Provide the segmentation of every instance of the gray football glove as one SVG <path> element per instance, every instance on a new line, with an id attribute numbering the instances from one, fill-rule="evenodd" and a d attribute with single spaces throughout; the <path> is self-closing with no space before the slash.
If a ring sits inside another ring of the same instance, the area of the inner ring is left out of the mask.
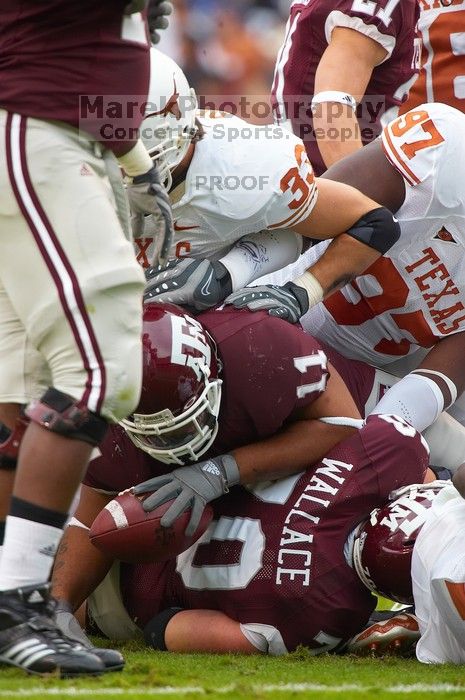
<path id="1" fill-rule="evenodd" d="M 152 44 L 157 44 L 160 40 L 160 35 L 159 31 L 167 28 L 169 23 L 167 18 L 171 15 L 173 8 L 171 2 L 164 0 L 149 0 L 148 10 L 147 15 L 148 23 Z"/>
<path id="2" fill-rule="evenodd" d="M 289 282 L 282 286 L 272 285 L 265 285 L 253 287 L 247 287 L 237 291 L 230 295 L 226 300 L 226 304 L 230 304 L 237 308 L 247 308 L 252 311 L 268 310 L 269 315 L 281 318 L 292 323 L 297 323 L 302 316 L 308 311 L 309 307 L 308 295 L 305 289 L 291 282 Z"/>
<path id="3" fill-rule="evenodd" d="M 127 182 L 127 192 L 132 214 L 132 222 L 133 230 L 144 231 L 144 218 L 147 213 L 155 216 L 161 213 L 164 225 L 163 238 L 158 261 L 152 261 L 162 267 L 167 261 L 174 233 L 173 220 L 170 198 L 160 180 L 156 165 L 146 173 L 135 177 Z"/>
<path id="4" fill-rule="evenodd" d="M 150 512 L 175 497 L 174 502 L 160 520 L 161 527 L 170 527 L 181 514 L 187 510 L 192 509 L 190 519 L 185 531 L 186 536 L 193 535 L 199 524 L 206 504 L 228 492 L 230 487 L 239 483 L 240 478 L 238 466 L 233 456 L 228 454 L 192 465 L 179 468 L 168 474 L 150 479 L 132 488 L 132 492 L 136 495 L 154 492 L 142 502 L 144 510 Z"/>
<path id="5" fill-rule="evenodd" d="M 169 262 L 162 268 L 149 268 L 146 272 L 147 283 L 144 298 L 144 302 L 169 302 L 187 306 L 194 311 L 201 311 L 212 307 L 223 301 L 230 293 L 232 289 L 231 277 L 225 266 L 219 261 L 211 262 L 205 259 L 180 258 Z"/>

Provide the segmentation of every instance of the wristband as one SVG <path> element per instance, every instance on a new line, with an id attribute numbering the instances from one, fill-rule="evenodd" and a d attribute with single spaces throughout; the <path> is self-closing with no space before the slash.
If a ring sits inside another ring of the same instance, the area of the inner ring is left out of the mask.
<path id="1" fill-rule="evenodd" d="M 295 284 L 303 288 L 307 293 L 308 297 L 309 309 L 318 303 L 323 300 L 324 293 L 321 285 L 313 274 L 307 271 L 293 282 Z"/>
<path id="2" fill-rule="evenodd" d="M 357 103 L 355 99 L 351 94 L 340 91 L 322 91 L 313 97 L 311 104 L 312 113 L 314 114 L 316 105 L 323 103 L 332 102 L 343 104 L 355 111 L 357 106 Z"/>
<path id="3" fill-rule="evenodd" d="M 128 177 L 132 178 L 141 175 L 145 174 L 153 168 L 153 162 L 149 154 L 142 141 L 139 139 L 132 149 L 122 156 L 118 156 L 118 161 Z"/>

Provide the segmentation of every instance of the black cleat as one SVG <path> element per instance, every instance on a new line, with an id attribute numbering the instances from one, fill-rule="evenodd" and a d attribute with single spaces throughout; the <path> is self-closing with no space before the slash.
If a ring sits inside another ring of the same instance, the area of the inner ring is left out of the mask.
<path id="1" fill-rule="evenodd" d="M 122 670 L 125 664 L 124 658 L 121 653 L 116 650 L 96 647 L 91 647 L 87 650 L 90 651 L 102 661 L 104 665 L 104 671 L 109 672 L 118 671 Z"/>
<path id="2" fill-rule="evenodd" d="M 20 668 L 31 674 L 55 674 L 61 677 L 68 677 L 84 675 L 98 675 L 106 671 L 103 661 L 82 646 L 68 639 L 59 629 L 53 620 L 55 601 L 50 597 L 48 584 L 40 584 L 6 591 L 0 591 L 0 663 L 6 664 Z"/>
<path id="3" fill-rule="evenodd" d="M 71 606 L 65 601 L 59 601 L 55 610 L 54 617 L 55 622 L 65 637 L 72 641 L 80 644 L 88 651 L 92 653 L 102 661 L 106 672 L 119 671 L 124 667 L 125 662 L 121 653 L 115 650 L 105 648 L 95 647 L 90 640 L 71 611 Z"/>

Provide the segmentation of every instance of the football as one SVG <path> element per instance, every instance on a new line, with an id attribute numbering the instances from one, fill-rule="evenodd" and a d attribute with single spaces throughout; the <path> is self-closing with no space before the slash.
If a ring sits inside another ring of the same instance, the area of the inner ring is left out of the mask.
<path id="1" fill-rule="evenodd" d="M 91 543 L 107 555 L 125 562 L 135 563 L 161 562 L 174 557 L 187 549 L 205 532 L 213 517 L 213 511 L 210 505 L 206 505 L 199 525 L 193 536 L 185 536 L 185 529 L 190 519 L 190 510 L 185 512 L 168 528 L 160 526 L 160 520 L 173 502 L 173 499 L 149 512 L 145 512 L 142 506 L 142 499 L 127 491 L 118 496 L 107 504 L 94 520 L 89 533 Z"/>

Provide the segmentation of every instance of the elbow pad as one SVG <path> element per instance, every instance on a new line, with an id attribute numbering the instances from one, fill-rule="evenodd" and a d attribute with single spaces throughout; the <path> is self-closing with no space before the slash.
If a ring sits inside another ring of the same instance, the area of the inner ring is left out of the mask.
<path id="1" fill-rule="evenodd" d="M 382 254 L 386 253 L 399 239 L 401 231 L 400 226 L 398 222 L 389 210 L 384 207 L 379 207 L 369 212 L 359 219 L 346 233 L 359 241 L 373 248 Z"/>

